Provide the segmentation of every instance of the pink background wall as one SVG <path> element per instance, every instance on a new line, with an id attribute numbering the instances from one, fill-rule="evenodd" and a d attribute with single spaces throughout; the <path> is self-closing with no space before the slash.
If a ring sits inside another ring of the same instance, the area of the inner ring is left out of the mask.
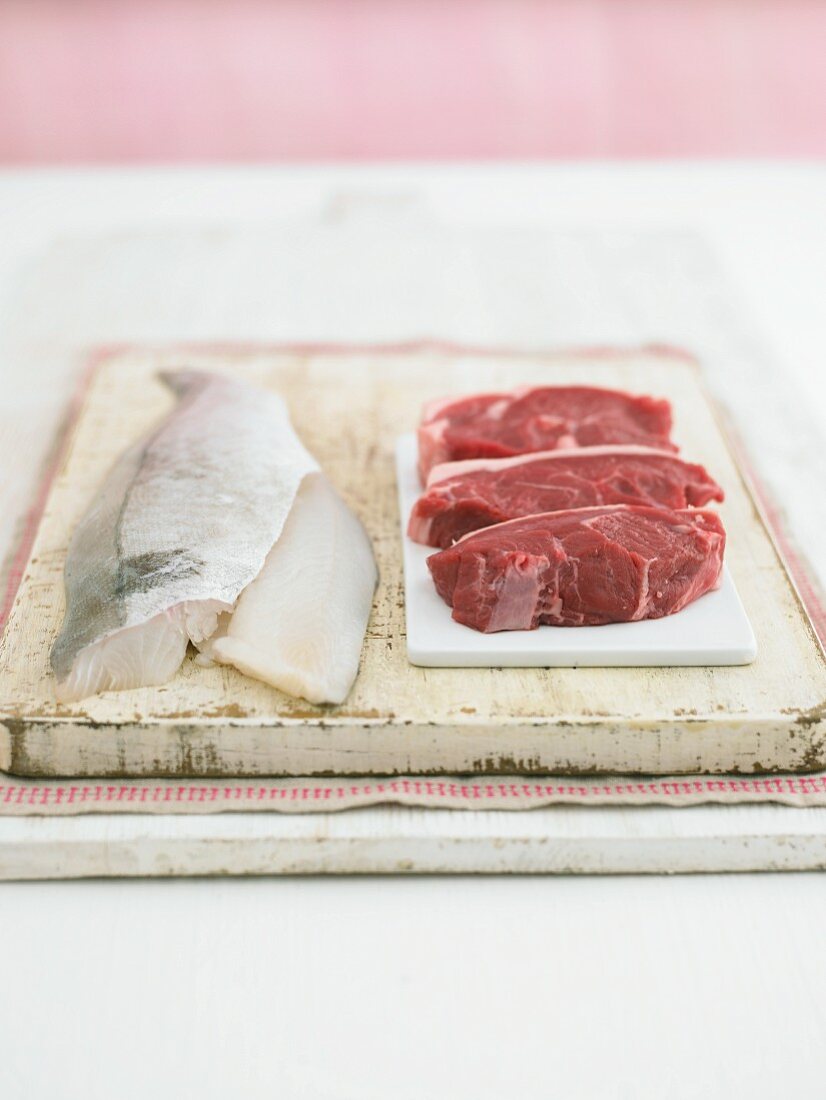
<path id="1" fill-rule="evenodd" d="M 606 157 L 644 155 L 821 155 L 826 153 L 826 0 L 116 0 L 0 0 L 0 163 L 43 162 L 292 159 Z"/>

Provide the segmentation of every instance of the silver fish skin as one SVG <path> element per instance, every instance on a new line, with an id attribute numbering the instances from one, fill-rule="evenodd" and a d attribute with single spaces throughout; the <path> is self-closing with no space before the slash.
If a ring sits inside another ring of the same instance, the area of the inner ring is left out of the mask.
<path id="1" fill-rule="evenodd" d="M 179 398 L 177 406 L 150 436 L 123 453 L 72 536 L 65 571 L 66 615 L 50 656 L 59 700 L 70 701 L 105 690 L 160 683 L 170 678 L 181 664 L 189 641 L 200 643 L 216 629 L 219 613 L 231 611 L 242 590 L 259 574 L 286 521 L 303 478 L 319 468 L 293 431 L 285 403 L 275 394 L 232 377 L 193 370 L 182 370 L 160 375 Z"/>

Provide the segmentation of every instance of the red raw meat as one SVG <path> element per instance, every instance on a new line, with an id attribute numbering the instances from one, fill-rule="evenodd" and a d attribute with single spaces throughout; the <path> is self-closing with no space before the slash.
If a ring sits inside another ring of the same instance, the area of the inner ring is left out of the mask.
<path id="1" fill-rule="evenodd" d="M 619 391 L 583 386 L 521 387 L 509 393 L 480 394 L 467 397 L 437 400 L 425 406 L 418 434 L 419 450 L 419 470 L 423 484 L 431 468 L 439 463 L 482 457 L 495 458 L 530 452 L 609 444 L 632 444 L 676 451 L 669 438 L 672 424 L 671 408 L 668 401 L 647 396 L 635 396 Z"/>
<path id="2" fill-rule="evenodd" d="M 703 467 L 685 462 L 670 452 L 633 446 L 617 447 L 610 446 L 534 453 L 503 459 L 481 459 L 442 464 L 430 470 L 426 490 L 412 509 L 407 532 L 413 540 L 443 549 L 473 530 L 523 516 L 552 511 L 620 503 L 663 506 L 678 509 L 723 500 L 724 493 Z"/>
<path id="3" fill-rule="evenodd" d="M 452 607 L 454 620 L 484 632 L 535 628 L 540 625 L 577 626 L 634 621 L 673 614 L 719 584 L 726 534 L 718 515 L 709 511 L 668 509 L 629 505 L 617 505 L 532 515 L 489 527 L 464 537 L 450 548 L 429 556 L 427 563 L 440 596 Z"/>

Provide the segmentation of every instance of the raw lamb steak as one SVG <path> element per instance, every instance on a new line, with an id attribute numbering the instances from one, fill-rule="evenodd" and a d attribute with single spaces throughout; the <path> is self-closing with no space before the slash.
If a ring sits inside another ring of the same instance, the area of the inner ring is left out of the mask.
<path id="1" fill-rule="evenodd" d="M 669 440 L 672 423 L 669 401 L 648 396 L 635 396 L 619 391 L 583 386 L 524 387 L 506 393 L 490 393 L 433 401 L 425 406 L 419 431 L 419 471 L 424 484 L 431 468 L 439 463 L 482 457 L 498 458 L 529 452 L 608 444 L 634 444 L 670 450 L 678 450 Z"/>
<path id="2" fill-rule="evenodd" d="M 723 500 L 723 492 L 702 466 L 686 463 L 670 452 L 633 446 L 617 447 L 610 446 L 534 453 L 503 459 L 475 460 L 442 464 L 430 470 L 426 490 L 412 510 L 407 531 L 413 540 L 443 549 L 471 531 L 522 516 L 551 511 L 617 503 L 660 505 L 678 509 Z"/>
<path id="3" fill-rule="evenodd" d="M 452 607 L 454 620 L 484 632 L 535 628 L 540 625 L 580 626 L 658 618 L 678 611 L 719 584 L 726 535 L 719 517 L 711 511 L 679 510 L 629 505 L 618 505 L 547 513 L 513 520 L 469 534 L 450 548 L 432 555 L 427 562 L 440 596 Z"/>

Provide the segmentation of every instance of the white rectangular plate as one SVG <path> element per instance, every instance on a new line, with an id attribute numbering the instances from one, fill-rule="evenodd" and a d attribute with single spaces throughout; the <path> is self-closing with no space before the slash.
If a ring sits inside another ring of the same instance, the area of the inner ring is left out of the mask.
<path id="1" fill-rule="evenodd" d="M 396 457 L 403 546 L 408 659 L 415 665 L 431 667 L 717 666 L 749 664 L 756 658 L 757 642 L 728 568 L 724 567 L 721 588 L 700 598 L 677 614 L 656 620 L 572 628 L 544 626 L 532 631 L 513 631 L 484 634 L 455 622 L 447 605 L 438 597 L 425 562 L 434 550 L 411 541 L 406 534 L 407 518 L 421 490 L 418 477 L 416 437 L 411 433 L 398 438 Z"/>

